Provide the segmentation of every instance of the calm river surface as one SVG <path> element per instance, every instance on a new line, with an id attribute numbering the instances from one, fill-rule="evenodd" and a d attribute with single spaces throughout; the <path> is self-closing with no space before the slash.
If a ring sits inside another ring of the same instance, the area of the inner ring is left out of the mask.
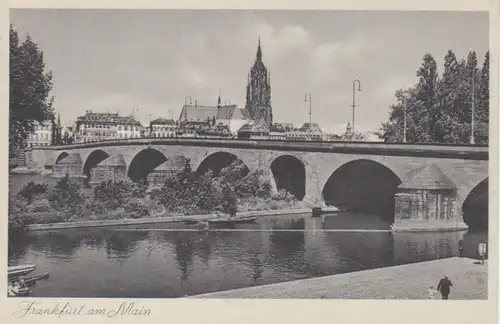
<path id="1" fill-rule="evenodd" d="M 179 297 L 204 293 L 294 280 L 450 257 L 458 255 L 458 237 L 465 232 L 431 233 L 392 233 L 388 231 L 389 223 L 374 216 L 350 213 L 341 213 L 315 218 L 308 215 L 287 215 L 276 217 L 263 217 L 253 224 L 241 224 L 234 227 L 207 232 L 195 232 L 192 225 L 178 224 L 149 225 L 93 229 L 77 229 L 31 232 L 19 239 L 9 241 L 8 265 L 37 264 L 36 273 L 50 272 L 50 279 L 40 281 L 32 289 L 34 297 L 115 297 L 146 298 Z M 465 256 L 477 258 L 477 244 L 487 241 L 487 230 L 466 233 L 464 237 Z M 10 183 L 12 193 L 17 193 L 26 180 L 48 180 L 43 177 L 36 179 L 31 176 L 15 176 L 16 180 Z M 379 232 L 332 231 L 341 229 L 353 229 L 386 230 Z"/>
<path id="2" fill-rule="evenodd" d="M 310 215 L 298 216 L 263 217 L 254 224 L 238 225 L 233 228 L 207 232 L 189 231 L 190 225 L 170 224 L 99 229 L 75 229 L 30 233 L 17 242 L 11 241 L 9 248 L 9 265 L 26 264 L 37 264 L 37 273 L 50 272 L 50 279 L 41 281 L 32 289 L 34 297 L 118 297 L 147 298 L 176 297 L 321 276 L 454 256 L 458 255 L 458 233 L 408 233 L 394 234 L 390 232 L 335 232 L 327 229 L 352 228 L 388 229 L 388 225 L 371 216 L 343 213 L 314 219 Z M 487 240 L 486 232 L 466 233 L 464 240 L 466 256 L 477 258 L 477 244 Z"/>

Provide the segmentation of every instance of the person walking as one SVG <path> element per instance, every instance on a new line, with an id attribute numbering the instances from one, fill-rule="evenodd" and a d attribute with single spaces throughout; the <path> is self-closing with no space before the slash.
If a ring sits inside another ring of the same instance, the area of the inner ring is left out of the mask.
<path id="1" fill-rule="evenodd" d="M 428 299 L 436 299 L 434 298 L 435 294 L 436 291 L 433 286 L 430 286 L 428 290 Z"/>
<path id="2" fill-rule="evenodd" d="M 459 257 L 462 258 L 463 256 L 463 248 L 464 250 L 463 241 L 463 236 L 460 236 L 458 243 L 459 253 Z"/>
<path id="3" fill-rule="evenodd" d="M 437 292 L 438 290 L 441 294 L 443 300 L 448 300 L 448 297 L 450 293 L 451 288 L 453 285 L 446 275 L 439 281 L 437 288 Z"/>

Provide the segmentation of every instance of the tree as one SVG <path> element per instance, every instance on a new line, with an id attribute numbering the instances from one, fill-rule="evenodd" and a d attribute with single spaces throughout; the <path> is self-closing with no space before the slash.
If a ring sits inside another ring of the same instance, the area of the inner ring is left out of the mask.
<path id="1" fill-rule="evenodd" d="M 34 126 L 33 122 L 53 121 L 53 111 L 52 106 L 53 98 L 49 96 L 52 86 L 52 76 L 51 72 L 46 73 L 43 57 L 43 53 L 29 35 L 22 44 L 19 44 L 19 38 L 17 32 L 11 24 L 10 29 L 9 95 L 10 93 L 9 112 L 9 156 L 15 156 L 16 149 L 25 147 L 26 140 L 30 133 L 33 132 Z"/>
<path id="2" fill-rule="evenodd" d="M 485 56 L 483 66 L 481 70 L 479 82 L 478 81 L 479 87 L 477 105 L 475 117 L 477 127 L 476 138 L 477 143 L 488 144 L 489 120 L 489 56 L 489 50 Z"/>
<path id="3" fill-rule="evenodd" d="M 472 90 L 476 96 L 475 137 L 477 142 L 486 143 L 488 136 L 487 126 L 488 114 L 488 77 L 482 75 L 489 75 L 489 53 L 483 67 L 484 72 L 478 73 L 476 55 L 474 51 L 470 52 L 466 60 L 462 59 L 458 61 L 453 51 L 449 50 L 444 59 L 444 70 L 442 76 L 438 76 L 436 62 L 430 54 L 425 54 L 421 66 L 417 72 L 418 81 L 416 85 L 405 90 L 401 89 L 395 92 L 396 103 L 390 106 L 389 120 L 383 123 L 377 135 L 387 142 L 401 142 L 404 137 L 404 116 L 406 110 L 406 138 L 408 142 L 457 143 L 469 143 L 471 128 L 471 116 Z M 473 90 L 472 83 L 473 77 L 476 82 Z"/>

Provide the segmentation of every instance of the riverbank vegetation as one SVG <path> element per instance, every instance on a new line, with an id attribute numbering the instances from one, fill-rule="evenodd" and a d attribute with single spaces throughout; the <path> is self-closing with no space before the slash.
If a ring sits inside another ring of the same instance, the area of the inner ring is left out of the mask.
<path id="1" fill-rule="evenodd" d="M 9 229 L 11 233 L 22 231 L 27 225 L 77 221 L 134 218 L 173 215 L 187 215 L 217 213 L 229 215 L 233 215 L 237 212 L 272 210 L 304 207 L 286 190 L 273 191 L 269 180 L 265 178 L 265 173 L 262 169 L 250 172 L 240 160 L 235 161 L 227 167 L 218 172 L 209 171 L 204 174 L 199 174 L 191 169 L 188 159 L 183 167 L 166 175 L 164 183 L 159 187 L 148 191 L 148 185 L 125 180 L 109 181 L 101 183 L 91 189 L 86 189 L 82 182 L 77 182 L 66 176 L 53 185 L 29 182 L 14 196 L 9 199 Z"/>

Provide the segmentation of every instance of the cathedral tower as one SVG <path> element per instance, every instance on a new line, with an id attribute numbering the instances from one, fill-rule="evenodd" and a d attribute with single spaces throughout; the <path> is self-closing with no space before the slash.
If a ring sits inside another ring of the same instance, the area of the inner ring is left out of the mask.
<path id="1" fill-rule="evenodd" d="M 248 83 L 246 93 L 246 105 L 245 107 L 248 112 L 251 119 L 257 122 L 262 118 L 269 127 L 273 124 L 273 117 L 271 103 L 271 95 L 270 76 L 262 60 L 262 51 L 259 38 L 255 62 L 248 77 Z"/>

